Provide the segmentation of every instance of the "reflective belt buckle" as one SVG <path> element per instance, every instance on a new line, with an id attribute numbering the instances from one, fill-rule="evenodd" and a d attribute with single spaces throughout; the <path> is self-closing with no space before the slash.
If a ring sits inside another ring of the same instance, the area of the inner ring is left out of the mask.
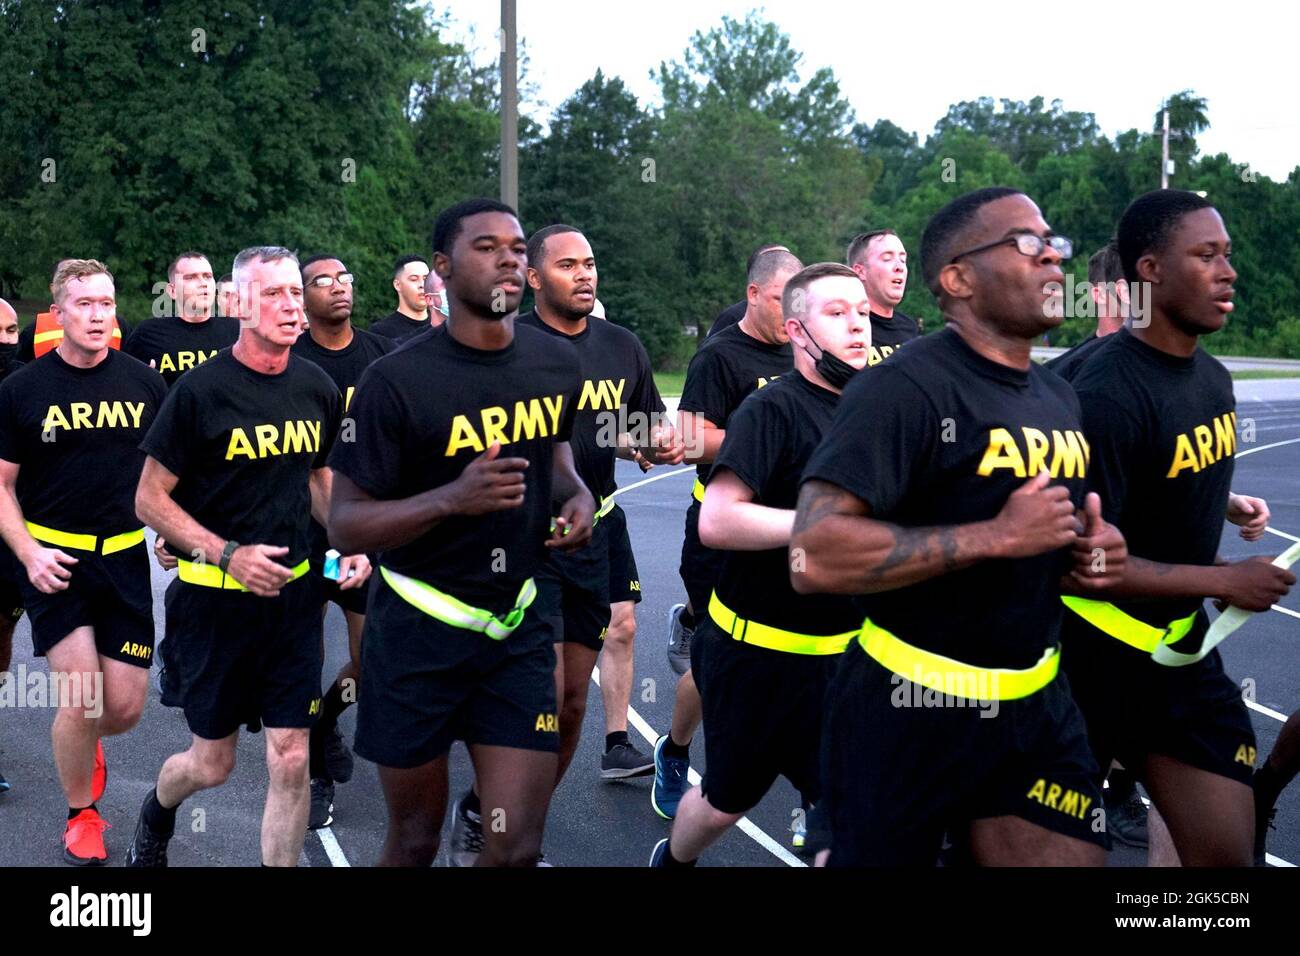
<path id="1" fill-rule="evenodd" d="M 522 621 L 527 609 L 517 605 L 502 619 L 495 619 L 502 625 L 512 631 L 517 628 Z"/>

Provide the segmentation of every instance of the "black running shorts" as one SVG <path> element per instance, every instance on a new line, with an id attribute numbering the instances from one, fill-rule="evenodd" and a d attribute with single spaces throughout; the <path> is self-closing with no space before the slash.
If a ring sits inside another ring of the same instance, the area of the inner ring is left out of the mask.
<path id="1" fill-rule="evenodd" d="M 362 669 L 354 750 L 363 757 L 388 768 L 415 768 L 447 753 L 454 741 L 556 753 L 559 741 L 554 674 L 556 660 L 551 630 L 532 606 L 517 629 L 504 640 L 444 624 L 404 600 L 389 587 L 376 570 L 362 643 Z"/>
<path id="2" fill-rule="evenodd" d="M 1093 629 L 1067 628 L 1062 659 L 1074 694 L 1087 723 L 1089 738 L 1100 769 L 1108 768 L 1113 758 L 1141 779 L 1147 754 L 1162 754 L 1199 769 L 1250 785 L 1256 757 L 1256 739 L 1241 689 L 1225 674 L 1218 649 L 1199 662 L 1181 667 L 1169 667 L 1154 662 L 1147 654 Z"/>
<path id="3" fill-rule="evenodd" d="M 1055 832 L 1108 848 L 1097 766 L 1088 747 L 1083 720 L 1063 673 L 1031 696 L 1015 700 L 979 701 L 941 695 L 891 672 L 867 655 L 855 641 L 846 650 L 828 691 L 822 754 L 823 795 L 831 829 L 831 866 L 934 866 L 946 832 L 965 834 L 974 820 L 1002 816 L 1016 816 Z"/>
<path id="4" fill-rule="evenodd" d="M 0 539 L 0 617 L 15 624 L 22 616 L 24 611 L 21 582 L 26 580 L 26 570 L 6 544 Z"/>
<path id="5" fill-rule="evenodd" d="M 368 592 L 372 582 L 368 581 L 365 585 L 357 588 L 342 589 L 338 581 L 323 576 L 321 564 L 313 560 L 309 573 L 316 585 L 319 601 L 322 607 L 329 603 L 333 603 L 346 612 L 365 616 Z"/>
<path id="6" fill-rule="evenodd" d="M 820 798 L 819 755 L 825 692 L 840 655 L 815 656 L 786 653 L 736 641 L 708 618 L 698 625 L 691 643 L 691 668 L 702 699 L 705 734 L 706 769 L 701 790 L 714 808 L 725 813 L 744 813 L 756 806 L 779 776 L 784 775 L 809 803 Z"/>
<path id="7" fill-rule="evenodd" d="M 620 506 L 616 505 L 602 520 L 601 524 L 609 522 L 609 561 L 610 569 L 609 598 L 611 605 L 629 601 L 640 603 L 642 599 L 641 584 L 627 524 L 626 514 Z"/>
<path id="8" fill-rule="evenodd" d="M 30 615 L 35 656 L 43 656 L 77 627 L 93 627 L 96 647 L 100 656 L 145 668 L 151 667 L 155 640 L 150 572 L 149 549 L 142 543 L 106 556 L 74 549 L 68 552 L 79 560 L 72 567 L 67 589 L 48 594 L 41 592 L 24 575 L 19 584 L 22 595 L 21 603 Z"/>
<path id="9" fill-rule="evenodd" d="M 599 652 L 603 647 L 604 638 L 611 618 L 610 603 L 609 529 L 603 519 L 596 524 L 589 545 L 572 553 L 552 553 L 535 577 L 539 590 L 536 611 L 554 631 L 554 642 L 576 643 Z"/>
<path id="10" fill-rule="evenodd" d="M 276 598 L 264 598 L 245 591 L 225 590 L 173 580 L 165 593 L 166 635 L 160 653 L 164 666 L 162 703 L 183 708 L 191 731 L 202 739 L 225 739 L 246 723 L 254 730 L 259 724 L 273 728 L 310 728 L 319 712 L 322 662 L 322 621 L 316 588 L 308 575 L 287 584 Z"/>

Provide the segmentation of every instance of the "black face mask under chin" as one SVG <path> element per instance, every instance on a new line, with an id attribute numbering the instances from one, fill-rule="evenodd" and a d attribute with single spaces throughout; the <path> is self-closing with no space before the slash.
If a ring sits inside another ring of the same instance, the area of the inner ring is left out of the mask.
<path id="1" fill-rule="evenodd" d="M 805 348 L 806 352 L 815 359 L 815 370 L 832 388 L 842 391 L 847 385 L 850 380 L 859 370 L 838 357 L 833 355 L 820 346 L 812 336 L 804 323 L 801 320 L 800 325 L 810 342 L 820 350 L 820 356 L 813 356 L 811 351 Z"/>
<path id="2" fill-rule="evenodd" d="M 15 359 L 18 347 L 16 343 L 6 344 L 0 342 L 0 363 L 9 363 Z"/>

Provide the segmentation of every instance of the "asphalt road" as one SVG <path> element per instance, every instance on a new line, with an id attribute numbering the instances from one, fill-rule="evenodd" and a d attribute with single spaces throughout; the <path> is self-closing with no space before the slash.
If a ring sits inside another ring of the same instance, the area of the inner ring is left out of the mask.
<path id="1" fill-rule="evenodd" d="M 619 463 L 620 484 L 643 482 L 623 495 L 643 585 L 644 602 L 639 607 L 631 734 L 643 749 L 670 724 L 674 680 L 664 656 L 666 613 L 682 597 L 677 572 L 683 518 L 691 485 L 688 469 L 652 472 L 647 483 L 636 467 Z M 598 779 L 604 729 L 599 691 L 593 686 L 582 745 L 553 803 L 544 844 L 550 862 L 560 866 L 641 866 L 668 826 L 649 808 L 649 778 L 611 784 Z M 59 860 L 64 806 L 50 752 L 51 709 L 0 709 L 0 768 L 14 788 L 0 797 L 0 866 L 56 865 Z M 1257 440 L 1240 444 L 1235 490 L 1268 499 L 1276 532 L 1257 544 L 1243 543 L 1232 526 L 1225 529 L 1222 552 L 1230 558 L 1277 553 L 1300 537 L 1300 400 L 1243 402 L 1238 420 L 1253 419 Z M 266 777 L 263 735 L 242 735 L 236 769 L 227 785 L 186 801 L 169 854 L 173 865 L 256 865 L 259 861 L 258 837 Z M 1284 598 L 1284 607 L 1258 616 L 1222 647 L 1228 671 L 1237 680 L 1253 682 L 1252 712 L 1262 760 L 1273 744 L 1285 715 L 1300 707 L 1300 592 Z M 189 738 L 181 713 L 162 707 L 152 687 L 144 718 L 132 733 L 108 740 L 109 786 L 99 808 L 113 828 L 106 835 L 112 865 L 119 865 L 141 804 L 166 756 L 185 747 Z M 374 766 L 358 758 L 354 779 L 337 788 L 334 826 L 308 836 L 302 863 L 318 866 L 373 864 L 380 851 L 386 816 Z M 798 795 L 782 780 L 748 818 L 706 854 L 703 866 L 787 866 L 800 862 L 788 852 L 792 812 L 799 806 Z M 1296 786 L 1282 796 L 1270 850 L 1277 864 L 1300 862 L 1300 786 Z M 342 615 L 331 607 L 327 620 L 328 675 L 335 673 L 346 653 Z M 33 663 L 28 625 L 24 619 L 15 634 L 14 672 L 44 672 L 44 662 Z M 453 789 L 467 787 L 471 773 L 463 747 L 453 749 Z M 1140 865 L 1144 858 L 1138 851 L 1121 849 L 1112 854 L 1111 865 Z M 162 594 L 168 579 L 154 567 L 157 627 L 162 630 Z M 692 768 L 703 770 L 703 739 L 698 736 L 692 748 Z M 340 722 L 350 740 L 356 715 L 351 709 Z"/>

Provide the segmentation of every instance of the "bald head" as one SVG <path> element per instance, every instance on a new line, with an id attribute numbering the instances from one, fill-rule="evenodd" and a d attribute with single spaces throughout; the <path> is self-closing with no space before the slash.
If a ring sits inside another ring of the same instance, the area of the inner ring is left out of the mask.
<path id="1" fill-rule="evenodd" d="M 2 298 L 0 298 L 0 345 L 16 344 L 18 337 L 18 320 L 16 310 Z"/>

